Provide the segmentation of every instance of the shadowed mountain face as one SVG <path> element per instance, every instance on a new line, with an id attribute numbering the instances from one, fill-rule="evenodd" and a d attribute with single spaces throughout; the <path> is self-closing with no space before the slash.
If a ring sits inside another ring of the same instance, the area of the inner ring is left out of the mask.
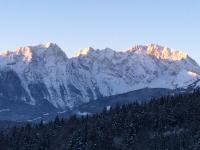
<path id="1" fill-rule="evenodd" d="M 10 101 L 17 101 L 25 99 L 30 100 L 30 98 L 28 94 L 25 90 L 21 83 L 21 81 L 17 74 L 12 70 L 4 70 L 0 72 L 0 82 L 1 96 L 0 94 L 1 99 L 6 99 Z"/>
<path id="2" fill-rule="evenodd" d="M 177 89 L 193 89 L 200 86 L 200 68 L 196 62 L 186 54 L 178 51 L 152 44 L 145 46 L 136 46 L 125 52 L 117 52 L 108 48 L 101 50 L 90 48 L 84 49 L 78 52 L 76 57 L 68 58 L 62 50 L 56 44 L 48 43 L 43 45 L 22 47 L 12 51 L 1 52 L 0 57 L 0 119 L 27 120 L 31 118 L 44 116 L 48 118 L 49 113 L 55 114 L 58 112 L 61 114 L 82 106 L 87 103 L 92 104 L 94 100 L 99 101 L 95 105 L 99 103 L 109 105 L 116 104 L 116 102 L 122 103 L 126 103 L 110 97 L 108 101 L 106 97 L 120 94 L 135 91 L 133 95 L 126 99 L 128 103 L 134 100 L 145 99 L 155 96 L 161 96 L 169 91 L 173 93 Z M 146 88 L 138 99 L 136 90 Z M 147 88 L 153 90 L 149 96 L 146 92 Z M 158 92 L 154 89 L 160 89 Z"/>
<path id="3" fill-rule="evenodd" d="M 42 120 L 46 121 L 54 119 L 57 115 L 61 117 L 68 117 L 73 114 L 81 115 L 92 114 L 100 112 L 105 108 L 109 109 L 111 105 L 112 106 L 127 104 L 135 102 L 144 102 L 148 101 L 153 98 L 158 98 L 164 96 L 170 95 L 174 95 L 183 92 L 180 90 L 161 89 L 157 88 L 147 88 L 143 89 L 137 90 L 134 91 L 122 94 L 99 98 L 99 99 L 91 101 L 90 102 L 81 104 L 77 106 L 72 109 L 64 109 L 66 110 L 57 109 L 52 105 L 46 101 L 45 100 L 41 103 L 35 106 L 23 103 L 24 102 L 18 101 L 8 101 L 5 99 L 1 99 L 1 105 L 8 109 L 1 109 L 0 112 L 0 119 L 2 120 L 23 121 L 38 122 Z"/>

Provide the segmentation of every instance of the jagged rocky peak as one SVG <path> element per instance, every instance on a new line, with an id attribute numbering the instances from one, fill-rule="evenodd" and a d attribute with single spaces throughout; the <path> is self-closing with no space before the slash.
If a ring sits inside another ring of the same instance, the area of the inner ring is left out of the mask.
<path id="1" fill-rule="evenodd" d="M 61 61 L 65 61 L 67 59 L 67 55 L 65 53 L 57 44 L 53 43 L 45 43 L 47 44 L 38 45 L 43 48 L 42 49 L 41 48 L 42 54 L 44 58 L 47 57 L 45 58 L 53 57 L 57 60 Z M 38 53 L 37 51 L 40 50 L 40 49 L 36 48 L 36 54 L 37 53 Z"/>
<path id="2" fill-rule="evenodd" d="M 56 44 L 54 43 L 50 43 L 49 41 L 49 43 L 37 45 L 35 46 L 28 46 L 16 48 L 16 50 L 14 51 L 9 51 L 1 52 L 0 56 L 9 56 L 16 57 L 22 56 L 24 61 L 32 61 L 34 57 L 35 58 L 42 58 L 53 57 L 57 57 L 59 59 L 63 60 L 67 59 L 67 57 L 63 50 Z"/>
<path id="3" fill-rule="evenodd" d="M 147 46 L 147 54 L 150 55 L 154 56 L 159 59 L 164 59 L 179 60 L 185 59 L 189 56 L 186 53 L 178 51 L 174 49 L 172 50 L 166 47 L 158 46 L 160 45 L 151 44 Z"/>
<path id="4" fill-rule="evenodd" d="M 145 45 L 136 45 L 134 46 L 127 51 L 131 52 L 135 52 L 142 51 L 142 52 L 146 50 L 147 48 L 147 46 Z"/>
<path id="5" fill-rule="evenodd" d="M 150 44 L 148 45 L 137 45 L 133 47 L 126 52 L 125 53 L 135 54 L 151 56 L 156 58 L 159 59 L 175 61 L 188 60 L 193 61 L 193 63 L 197 63 L 189 57 L 186 53 L 179 51 L 175 49 L 171 49 L 167 47 L 165 47 L 155 44 Z M 101 50 L 92 48 L 93 47 L 88 47 L 90 48 L 86 48 L 82 49 L 76 53 L 75 57 L 84 56 L 104 57 L 111 58 L 114 54 L 118 53 L 120 53 L 109 48 L 106 48 Z"/>
<path id="6" fill-rule="evenodd" d="M 80 50 L 76 52 L 75 57 L 86 56 L 94 57 L 98 57 L 102 58 L 103 57 L 112 58 L 112 57 L 116 52 L 117 54 L 117 52 L 110 48 L 106 48 L 99 50 L 101 49 L 95 49 L 91 47 L 87 48 L 85 48 Z"/>
<path id="7" fill-rule="evenodd" d="M 187 57 L 189 56 L 185 53 L 180 51 L 178 51 L 175 49 L 171 49 L 167 47 L 165 47 L 158 45 L 154 44 L 151 44 L 147 45 L 137 45 L 135 46 L 129 50 L 127 51 L 137 53 L 141 53 L 156 57 L 158 59 L 164 59 L 173 60 L 177 61 L 175 60 L 181 60 L 189 58 Z"/>
<path id="8" fill-rule="evenodd" d="M 89 54 L 90 53 L 95 51 L 95 49 L 91 47 L 87 47 L 89 48 L 84 48 L 80 50 L 75 53 L 75 57 L 84 56 Z"/>
<path id="9" fill-rule="evenodd" d="M 55 44 L 57 43 L 53 43 L 49 42 L 41 45 L 42 47 L 46 48 L 59 47 Z"/>

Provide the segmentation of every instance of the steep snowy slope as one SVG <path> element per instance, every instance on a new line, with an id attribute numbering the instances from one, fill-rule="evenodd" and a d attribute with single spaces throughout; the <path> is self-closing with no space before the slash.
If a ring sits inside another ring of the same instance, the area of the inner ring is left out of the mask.
<path id="1" fill-rule="evenodd" d="M 0 104 L 3 103 L 3 100 L 24 102 L 29 105 L 35 106 L 40 105 L 40 106 L 47 103 L 59 109 L 73 108 L 73 107 L 101 97 L 124 93 L 148 87 L 151 88 L 166 88 L 171 89 L 182 88 L 186 88 L 200 79 L 200 68 L 196 62 L 186 54 L 184 53 L 159 46 L 153 44 L 145 46 L 136 46 L 125 52 L 118 52 L 108 48 L 101 50 L 90 48 L 84 49 L 78 52 L 76 57 L 68 58 L 62 50 L 55 44 L 49 43 L 43 45 L 22 47 L 12 51 L 1 52 L 0 57 Z M 4 107 L 1 104 L 0 109 Z"/>

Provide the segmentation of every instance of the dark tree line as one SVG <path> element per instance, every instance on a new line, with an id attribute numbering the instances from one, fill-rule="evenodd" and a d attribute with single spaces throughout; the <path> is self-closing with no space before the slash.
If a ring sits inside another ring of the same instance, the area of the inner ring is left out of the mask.
<path id="1" fill-rule="evenodd" d="M 65 120 L 56 117 L 54 121 L 45 124 L 42 122 L 36 125 L 32 125 L 28 123 L 22 127 L 14 127 L 5 133 L 1 132 L 0 135 L 0 150 L 200 150 L 200 91 L 194 91 L 193 93 L 174 96 L 162 97 L 162 98 L 145 103 L 140 104 L 136 102 L 128 105 L 117 106 L 109 110 L 105 110 L 101 113 L 90 116 L 79 117 L 73 116 Z"/>

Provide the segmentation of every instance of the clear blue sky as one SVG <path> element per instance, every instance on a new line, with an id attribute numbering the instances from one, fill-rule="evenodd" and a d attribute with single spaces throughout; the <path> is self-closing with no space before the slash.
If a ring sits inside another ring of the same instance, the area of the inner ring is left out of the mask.
<path id="1" fill-rule="evenodd" d="M 200 0 L 2 0 L 0 6 L 0 49 L 13 49 L 20 46 L 39 44 L 40 43 L 52 42 L 56 43 L 65 50 L 68 56 L 72 56 L 76 50 L 85 47 L 103 48 L 108 47 L 115 49 L 125 49 L 137 44 L 143 44 L 154 43 L 173 48 L 179 49 L 188 53 L 200 64 Z"/>

